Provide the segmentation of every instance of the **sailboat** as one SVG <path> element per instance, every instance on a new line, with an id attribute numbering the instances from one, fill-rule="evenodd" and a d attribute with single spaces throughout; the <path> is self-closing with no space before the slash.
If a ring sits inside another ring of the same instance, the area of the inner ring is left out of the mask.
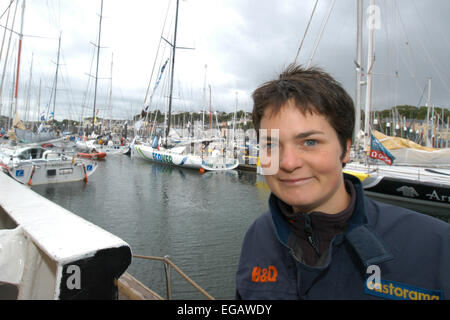
<path id="1" fill-rule="evenodd" d="M 447 216 L 450 211 L 450 167 L 431 167 L 429 163 L 422 163 L 404 162 L 400 165 L 396 165 L 395 156 L 390 155 L 389 151 L 382 151 L 384 155 L 378 158 L 386 162 L 369 160 L 368 158 L 355 160 L 347 164 L 343 172 L 357 176 L 361 180 L 365 191 L 369 197 L 381 201 L 405 207 L 417 211 L 435 216 Z M 372 151 L 372 145 L 369 141 L 369 137 L 376 140 L 373 136 L 375 132 L 370 129 L 370 113 L 372 93 L 372 79 L 374 55 L 373 49 L 374 29 L 373 25 L 369 30 L 368 61 L 365 115 L 365 131 L 363 152 Z M 357 92 L 360 92 L 360 77 L 361 67 L 360 55 L 361 46 L 358 44 Z M 362 1 L 358 0 L 358 33 L 361 37 L 360 29 L 362 25 Z M 360 119 L 357 111 L 356 121 L 358 129 Z M 357 95 L 356 107 L 359 111 L 359 95 Z M 371 0 L 370 4 L 373 9 L 376 0 Z M 376 151 L 373 158 L 377 158 L 377 153 Z M 359 141 L 355 144 L 358 148 Z"/>
<path id="2" fill-rule="evenodd" d="M 355 175 L 359 177 L 368 196 L 381 201 L 396 204 L 417 211 L 437 216 L 446 216 L 450 211 L 450 166 L 436 166 L 392 165 L 396 158 L 391 153 L 375 136 L 376 131 L 372 131 L 369 157 L 377 161 L 381 160 L 385 164 L 373 163 L 368 162 L 364 163 L 352 162 L 346 165 L 344 172 Z"/>
<path id="3" fill-rule="evenodd" d="M 3 148 L 0 153 L 0 166 L 4 172 L 11 176 L 15 180 L 21 183 L 31 186 L 45 184 L 81 181 L 87 182 L 89 176 L 94 173 L 98 165 L 96 161 L 84 161 L 68 155 L 39 147 L 33 146 L 14 148 L 9 149 Z"/>
<path id="4" fill-rule="evenodd" d="M 173 96 L 174 69 L 175 65 L 175 55 L 176 51 L 178 11 L 179 7 L 179 0 L 176 2 L 175 25 L 172 44 L 168 40 L 164 39 L 171 47 L 171 61 L 170 65 L 171 69 L 169 96 L 169 106 L 167 116 L 168 122 L 163 139 L 159 139 L 155 136 L 151 144 L 139 142 L 136 136 L 131 145 L 131 156 L 136 156 L 148 161 L 194 169 L 205 170 L 228 170 L 235 169 L 239 164 L 238 160 L 234 158 L 226 157 L 224 153 L 220 154 L 216 154 L 210 156 L 204 150 L 213 139 L 205 139 L 195 140 L 189 139 L 181 140 L 175 145 L 170 145 L 168 140 L 171 126 L 171 116 Z M 198 150 L 201 143 L 201 152 L 195 152 L 196 148 Z M 161 73 L 160 78 L 165 67 L 161 68 Z M 156 80 L 158 84 L 160 79 Z"/>
<path id="5" fill-rule="evenodd" d="M 92 124 L 93 131 L 91 135 L 90 139 L 79 139 L 75 144 L 76 148 L 81 151 L 80 156 L 99 159 L 99 153 L 101 154 L 100 158 L 104 158 L 106 155 L 123 154 L 129 152 L 129 147 L 122 137 L 119 141 L 119 137 L 114 137 L 111 133 L 98 135 L 94 134 L 99 109 L 96 109 L 97 101 L 97 92 L 98 74 L 100 54 L 100 49 L 103 12 L 103 0 L 101 0 L 101 5 L 99 19 L 98 40 L 95 46 L 97 55 L 96 62 L 96 68 L 95 81 L 93 105 Z M 112 82 L 111 79 L 110 87 L 108 107 L 111 108 Z M 111 57 L 111 78 L 112 79 L 112 67 L 113 63 Z"/>
<path id="6" fill-rule="evenodd" d="M 43 121 L 36 132 L 31 131 L 33 130 L 28 130 L 19 118 L 18 111 L 18 102 L 19 82 L 21 60 L 23 36 L 23 31 L 25 7 L 25 1 L 22 1 L 22 7 L 21 24 L 19 34 L 19 40 L 18 51 L 14 83 L 14 94 L 10 111 L 10 121 L 12 118 L 12 114 L 15 113 L 14 119 L 8 135 L 10 139 L 22 143 L 32 143 L 53 142 L 61 138 L 59 134 L 50 128 L 45 128 Z M 61 41 L 61 36 L 59 37 L 58 56 L 58 60 L 56 69 L 54 97 L 56 98 L 56 91 L 58 76 L 58 71 Z M 30 87 L 32 77 L 33 57 L 31 61 L 29 82 L 28 87 Z M 29 113 L 28 103 L 29 99 L 27 98 L 25 117 L 24 121 L 28 121 L 28 111 Z M 7 59 L 5 59 L 5 69 L 6 67 L 6 63 Z M 11 35 L 13 32 L 11 29 Z M 9 50 L 9 44 L 8 46 L 8 52 Z M 4 74 L 2 80 L 4 80 Z"/>

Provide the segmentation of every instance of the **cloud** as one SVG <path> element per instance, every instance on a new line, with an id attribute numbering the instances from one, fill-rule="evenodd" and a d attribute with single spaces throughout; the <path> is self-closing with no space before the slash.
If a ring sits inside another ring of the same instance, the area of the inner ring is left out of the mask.
<path id="1" fill-rule="evenodd" d="M 199 110 L 203 108 L 205 80 L 207 90 L 211 85 L 213 106 L 228 112 L 234 111 L 237 91 L 240 106 L 250 112 L 251 106 L 250 93 L 260 84 L 274 77 L 294 59 L 312 11 L 315 1 L 229 0 L 187 0 L 180 3 L 177 45 L 195 50 L 177 50 L 175 72 L 175 95 L 187 101 L 174 100 L 174 108 Z M 375 52 L 373 104 L 376 108 L 388 108 L 395 104 L 425 104 L 422 94 L 428 79 L 432 78 L 432 100 L 434 104 L 448 107 L 450 86 L 448 54 L 450 50 L 447 14 L 450 4 L 447 0 L 420 1 L 416 0 L 400 0 L 396 1 L 378 0 L 381 15 L 381 26 L 375 33 Z M 34 63 L 31 96 L 32 105 L 37 105 L 39 78 L 42 83 L 41 101 L 50 99 L 54 76 L 59 33 L 62 33 L 62 56 L 58 97 L 62 109 L 70 107 L 75 114 L 83 102 L 89 77 L 95 70 L 94 45 L 98 35 L 100 1 L 70 0 L 35 0 L 27 2 L 24 29 L 25 35 L 35 35 L 42 38 L 24 37 L 21 71 L 20 99 L 24 99 L 32 53 Z M 154 62 L 169 2 L 136 0 L 122 1 L 104 0 L 98 88 L 99 104 L 107 102 L 110 89 L 111 59 L 113 63 L 112 76 L 114 113 L 119 116 L 139 111 L 143 104 Z M 339 80 L 353 97 L 355 92 L 356 22 L 356 1 L 336 1 L 312 63 L 323 68 Z M 308 62 L 333 0 L 319 2 L 298 59 L 302 65 Z M 17 37 L 14 38 L 8 66 L 4 92 L 11 92 L 14 63 L 17 56 Z M 174 4 L 172 0 L 167 20 L 167 28 L 163 36 L 172 42 L 169 30 L 173 30 Z M 363 65 L 367 70 L 367 29 L 364 27 Z M 155 66 L 154 78 L 158 74 L 159 62 Z M 18 30 L 19 14 L 14 29 Z M 4 94 L 3 100 L 6 105 L 8 98 Z M 92 108 L 92 98 L 87 104 Z"/>

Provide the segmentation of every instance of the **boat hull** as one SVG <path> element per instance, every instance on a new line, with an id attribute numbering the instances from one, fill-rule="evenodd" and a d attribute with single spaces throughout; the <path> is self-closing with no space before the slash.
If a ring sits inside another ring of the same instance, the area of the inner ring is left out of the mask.
<path id="1" fill-rule="evenodd" d="M 107 154 L 113 155 L 118 154 L 124 154 L 128 151 L 129 147 L 128 145 L 120 145 L 116 144 L 110 145 L 102 145 L 98 144 L 93 140 L 86 140 L 88 141 L 78 140 L 75 145 L 77 149 L 81 151 L 83 153 L 89 153 L 94 149 L 99 152 L 101 153 L 103 152 Z"/>
<path id="2" fill-rule="evenodd" d="M 413 210 L 418 211 L 432 215 L 438 215 L 447 216 L 450 211 L 450 187 L 443 185 L 404 179 L 398 179 L 384 176 L 376 185 L 365 188 L 365 192 L 370 197 L 385 202 L 402 206 Z"/>
<path id="3" fill-rule="evenodd" d="M 238 159 L 226 158 L 220 158 L 216 161 L 208 161 L 208 159 L 204 160 L 202 160 L 202 168 L 205 170 L 212 171 L 216 171 L 231 170 L 235 169 L 239 166 L 239 162 Z"/>
<path id="4" fill-rule="evenodd" d="M 434 169 L 415 167 L 400 167 L 378 168 L 370 169 L 356 166 L 349 164 L 343 171 L 352 174 L 358 177 L 362 182 L 366 194 L 373 199 L 384 202 L 400 206 L 417 211 L 435 216 L 447 216 L 450 211 L 450 187 L 449 170 L 441 169 Z"/>
<path id="5" fill-rule="evenodd" d="M 32 186 L 36 185 L 58 183 L 81 181 L 83 180 L 87 182 L 87 178 L 94 173 L 98 165 L 96 162 L 70 161 L 72 160 L 62 161 L 58 160 L 54 161 L 41 161 L 37 160 L 35 161 L 31 161 L 27 163 L 22 163 L 9 167 L 8 170 L 9 175 L 18 182 Z"/>
<path id="6" fill-rule="evenodd" d="M 143 159 L 148 161 L 171 165 L 188 168 L 194 169 L 198 169 L 202 168 L 202 161 L 201 157 L 192 155 L 187 155 L 177 154 L 169 151 L 163 150 L 159 150 L 146 145 L 134 145 L 131 149 L 131 156 L 135 156 Z"/>

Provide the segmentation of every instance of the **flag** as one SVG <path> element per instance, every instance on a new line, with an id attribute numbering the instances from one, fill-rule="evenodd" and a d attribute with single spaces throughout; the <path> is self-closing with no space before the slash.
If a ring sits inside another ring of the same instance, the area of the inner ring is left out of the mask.
<path id="1" fill-rule="evenodd" d="M 380 160 L 384 162 L 389 165 L 392 165 L 395 158 L 382 144 L 372 133 L 371 136 L 371 141 L 369 157 L 375 159 Z"/>
<path id="2" fill-rule="evenodd" d="M 154 148 L 154 149 L 158 148 L 158 139 L 156 135 L 155 135 L 152 142 L 152 148 Z"/>
<path id="3" fill-rule="evenodd" d="M 141 127 L 142 123 L 143 120 L 141 119 L 135 123 L 135 127 L 136 131 L 139 131 Z"/>
<path id="4" fill-rule="evenodd" d="M 98 123 L 97 122 L 97 118 L 99 111 L 99 109 L 97 109 L 94 117 L 94 124 Z"/>
<path id="5" fill-rule="evenodd" d="M 145 118 L 147 116 L 148 110 L 150 106 L 151 105 L 147 105 L 146 107 L 142 109 L 141 114 L 141 118 Z"/>
<path id="6" fill-rule="evenodd" d="M 153 90 L 155 91 L 159 84 L 164 71 L 167 64 L 169 60 L 170 59 L 167 59 L 162 67 L 161 66 L 160 74 L 156 82 Z"/>
<path id="7" fill-rule="evenodd" d="M 43 124 L 44 123 L 41 123 L 37 131 L 38 134 L 42 131 L 44 127 Z"/>

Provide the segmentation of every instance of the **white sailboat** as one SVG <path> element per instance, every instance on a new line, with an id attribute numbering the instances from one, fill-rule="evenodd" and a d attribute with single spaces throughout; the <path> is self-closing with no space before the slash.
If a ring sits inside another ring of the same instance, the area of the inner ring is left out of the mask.
<path id="1" fill-rule="evenodd" d="M 22 8 L 21 25 L 20 27 L 18 53 L 16 67 L 16 73 L 14 81 L 14 94 L 10 111 L 8 125 L 9 132 L 8 133 L 8 137 L 12 140 L 14 140 L 20 143 L 39 143 L 52 141 L 53 142 L 60 138 L 56 131 L 45 127 L 43 122 L 37 131 L 37 133 L 27 129 L 24 124 L 19 118 L 18 105 L 19 82 L 22 49 L 24 17 L 25 9 L 25 1 L 22 1 Z M 27 100 L 25 110 L 25 115 L 23 120 L 28 121 L 29 107 L 29 91 L 28 89 Z M 30 86 L 32 76 L 33 58 L 32 56 L 31 63 L 28 88 Z M 0 97 L 2 90 L 6 67 L 6 60 L 5 63 L 4 73 L 2 77 L 2 82 L 0 86 Z M 58 62 L 59 62 L 60 47 L 61 43 L 61 38 L 59 38 L 58 55 Z M 58 68 L 58 63 L 57 64 L 55 81 L 57 82 Z M 56 82 L 55 83 L 55 98 L 56 96 Z M 14 113 L 14 118 L 10 127 L 10 125 Z M 13 32 L 11 29 L 11 35 Z M 8 52 L 9 50 L 9 44 L 8 46 Z"/>
<path id="2" fill-rule="evenodd" d="M 126 154 L 129 150 L 128 143 L 123 138 L 121 139 L 110 133 L 106 133 L 98 135 L 94 133 L 97 120 L 97 114 L 99 110 L 97 109 L 97 94 L 98 72 L 99 67 L 101 36 L 103 12 L 103 0 L 102 0 L 101 5 L 99 19 L 98 39 L 96 46 L 96 68 L 93 105 L 92 124 L 93 131 L 90 137 L 85 140 L 83 139 L 76 141 L 75 145 L 77 149 L 83 152 L 89 153 L 95 150 L 100 153 L 104 152 L 109 155 Z M 112 117 L 111 114 L 112 79 L 112 71 L 113 67 L 112 58 L 111 59 L 111 79 L 108 103 L 108 108 L 110 111 L 110 122 Z"/>
<path id="3" fill-rule="evenodd" d="M 97 162 L 93 161 L 86 161 L 58 152 L 47 150 L 41 147 L 20 147 L 22 148 L 12 149 L 3 148 L 0 154 L 0 165 L 5 173 L 9 174 L 12 178 L 21 183 L 31 186 L 43 184 L 60 183 L 66 182 L 83 181 L 87 182 L 89 176 L 93 174 L 97 168 Z"/>
<path id="4" fill-rule="evenodd" d="M 374 199 L 398 205 L 418 211 L 438 216 L 447 215 L 450 211 L 450 167 L 432 167 L 430 163 L 423 162 L 419 163 L 412 161 L 401 161 L 402 165 L 397 165 L 394 159 L 394 165 L 378 164 L 372 164 L 367 158 L 362 161 L 354 161 L 347 164 L 343 171 L 359 177 L 367 194 Z M 372 94 L 372 79 L 374 55 L 373 46 L 375 26 L 369 28 L 367 79 L 364 129 L 365 133 L 364 140 L 364 153 L 369 149 L 371 132 L 370 123 L 370 114 Z M 362 1 L 358 0 L 358 29 L 362 28 Z M 361 45 L 358 45 L 358 60 L 357 72 L 360 73 L 360 55 Z M 357 92 L 360 92 L 360 75 L 357 75 Z M 375 5 L 375 0 L 371 0 L 370 5 L 372 9 Z M 357 109 L 359 109 L 359 95 L 357 95 Z M 358 114 L 355 122 L 360 122 Z M 358 140 L 358 130 L 355 135 Z M 357 140 L 356 146 L 360 145 Z M 357 35 L 361 36 L 359 30 Z M 376 22 L 372 19 L 372 23 Z"/>
<path id="5" fill-rule="evenodd" d="M 79 151 L 89 153 L 93 151 L 94 149 L 98 152 L 104 152 L 108 155 L 117 155 L 124 154 L 128 151 L 130 147 L 126 141 L 124 140 L 121 141 L 118 137 L 111 136 L 111 139 L 107 139 L 100 137 L 94 139 L 82 140 L 78 140 L 75 142 L 75 146 Z M 101 139 L 102 143 L 98 143 Z M 106 140 L 106 145 L 103 141 Z"/>
<path id="6" fill-rule="evenodd" d="M 233 157 L 227 157 L 221 154 L 218 150 L 214 150 L 211 155 L 207 155 L 206 152 L 201 152 L 195 153 L 195 151 L 201 143 L 206 141 L 204 140 L 199 140 L 195 142 L 180 142 L 177 146 L 167 149 L 157 144 L 153 145 L 145 144 L 139 144 L 134 141 L 131 145 L 131 157 L 139 157 L 145 160 L 164 164 L 171 165 L 193 169 L 201 169 L 209 171 L 230 170 L 237 168 L 239 164 L 237 160 Z"/>
<path id="7" fill-rule="evenodd" d="M 238 160 L 234 158 L 226 157 L 225 154 L 220 154 L 209 155 L 203 152 L 195 154 L 195 148 L 194 143 L 198 145 L 199 141 L 195 141 L 188 139 L 176 144 L 175 146 L 170 146 L 168 142 L 171 123 L 171 116 L 173 96 L 174 71 L 177 35 L 177 28 L 179 0 L 176 1 L 175 25 L 173 39 L 173 43 L 169 43 L 165 38 L 165 40 L 172 48 L 171 55 L 171 70 L 169 96 L 168 100 L 169 104 L 167 117 L 168 123 L 165 132 L 163 144 L 155 138 L 152 144 L 146 143 L 139 143 L 136 138 L 131 145 L 131 156 L 137 156 L 149 161 L 189 168 L 193 169 L 210 170 L 226 170 L 235 169 L 239 164 Z M 203 140 L 199 143 L 204 143 L 208 140 Z M 164 69 L 165 65 L 161 70 L 161 74 Z M 209 138 L 209 143 L 213 140 Z"/>
<path id="8" fill-rule="evenodd" d="M 144 144 L 133 144 L 132 147 L 131 156 L 138 156 L 148 161 L 157 162 L 169 165 L 173 165 L 183 167 L 194 169 L 200 169 L 202 166 L 202 160 L 201 156 L 187 155 L 182 154 L 186 147 L 176 147 L 169 149 L 157 148 Z"/>

